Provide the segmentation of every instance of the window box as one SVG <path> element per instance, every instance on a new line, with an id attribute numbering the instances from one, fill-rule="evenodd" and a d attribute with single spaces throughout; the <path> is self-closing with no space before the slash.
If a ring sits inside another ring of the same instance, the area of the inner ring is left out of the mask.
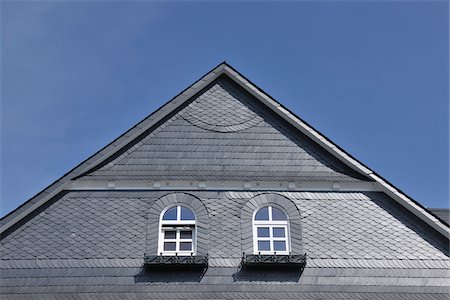
<path id="1" fill-rule="evenodd" d="M 245 252 L 242 259 L 242 266 L 246 267 L 251 266 L 278 266 L 283 265 L 296 266 L 303 269 L 306 265 L 306 254 L 300 255 L 295 255 L 291 254 L 287 255 L 279 255 L 249 254 L 245 255 Z"/>
<path id="2" fill-rule="evenodd" d="M 200 255 L 183 256 L 173 255 L 175 256 L 159 255 L 149 255 L 144 257 L 144 262 L 145 266 L 181 266 L 202 267 L 206 267 L 208 264 L 208 257 Z"/>

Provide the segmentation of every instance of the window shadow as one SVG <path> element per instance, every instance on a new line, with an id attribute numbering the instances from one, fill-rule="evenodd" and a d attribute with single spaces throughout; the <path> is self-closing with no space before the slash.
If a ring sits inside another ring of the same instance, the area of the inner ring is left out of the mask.
<path id="1" fill-rule="evenodd" d="M 204 267 L 191 267 L 169 266 L 165 266 L 163 267 L 155 267 L 151 268 L 147 267 L 143 267 L 139 273 L 134 276 L 135 283 L 170 283 L 181 282 L 179 283 L 188 282 L 200 282 L 208 269 Z"/>
<path id="2" fill-rule="evenodd" d="M 415 232 L 422 238 L 436 249 L 448 256 L 449 254 L 449 246 L 448 241 L 445 237 L 438 233 L 432 228 L 421 220 L 416 216 L 398 203 L 395 202 L 386 195 L 379 195 L 379 193 L 369 192 L 364 193 L 377 205 L 382 209 L 388 212 L 392 216 L 399 221 L 404 225 Z M 411 240 L 405 240 L 405 242 L 411 243 Z"/>
<path id="3" fill-rule="evenodd" d="M 268 266 L 246 267 L 241 267 L 237 272 L 233 274 L 233 278 L 235 282 L 297 282 L 299 281 L 304 269 L 296 266 L 279 265 L 281 266 Z"/>

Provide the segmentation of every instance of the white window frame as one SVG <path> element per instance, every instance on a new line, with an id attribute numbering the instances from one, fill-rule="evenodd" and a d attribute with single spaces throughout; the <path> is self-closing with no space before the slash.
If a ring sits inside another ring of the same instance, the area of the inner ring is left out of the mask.
<path id="1" fill-rule="evenodd" d="M 158 251 L 158 255 L 169 256 L 173 256 L 177 255 L 182 256 L 187 256 L 196 255 L 196 215 L 193 209 L 185 205 L 173 205 L 175 206 L 170 206 L 163 210 L 160 216 L 159 228 Z M 163 220 L 163 217 L 166 212 L 173 207 L 177 207 L 177 220 Z M 194 220 L 181 220 L 181 207 L 184 207 L 192 211 L 194 215 Z M 176 247 L 175 251 L 164 251 L 164 242 L 176 242 Z M 183 251 L 179 249 L 181 242 L 192 242 L 192 251 Z M 180 231 L 189 231 L 190 229 L 192 232 L 192 238 L 188 239 L 180 239 Z M 165 231 L 175 231 L 176 235 L 175 239 L 165 239 L 164 235 Z"/>
<path id="2" fill-rule="evenodd" d="M 254 211 L 252 220 L 253 234 L 253 244 L 254 254 L 271 255 L 288 255 L 290 252 L 290 240 L 289 219 L 287 214 L 283 209 L 278 206 L 272 205 L 265 205 L 258 208 Z M 256 215 L 259 210 L 266 207 L 268 207 L 269 220 L 255 220 Z M 286 220 L 272 220 L 272 206 L 278 209 L 286 216 Z M 259 251 L 258 246 L 258 241 L 269 241 L 270 245 L 270 251 Z M 285 232 L 285 237 L 273 237 L 273 227 L 280 227 L 284 228 Z M 286 249 L 285 251 L 274 251 L 274 241 L 285 241 Z M 269 237 L 258 237 L 258 228 L 269 228 Z"/>

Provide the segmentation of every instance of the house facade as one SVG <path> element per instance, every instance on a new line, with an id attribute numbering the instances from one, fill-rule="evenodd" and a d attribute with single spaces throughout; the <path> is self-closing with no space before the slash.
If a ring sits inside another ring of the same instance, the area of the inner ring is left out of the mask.
<path id="1" fill-rule="evenodd" d="M 3 299 L 448 299 L 450 286 L 449 225 L 361 163 L 261 90 L 226 63 L 222 63 L 148 117 L 1 220 L 1 294 Z"/>

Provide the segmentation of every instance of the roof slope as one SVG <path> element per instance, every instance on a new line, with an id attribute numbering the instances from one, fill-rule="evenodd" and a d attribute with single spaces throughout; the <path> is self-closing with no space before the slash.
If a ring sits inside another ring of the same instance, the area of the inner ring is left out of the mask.
<path id="1" fill-rule="evenodd" d="M 268 299 L 447 299 L 449 292 L 448 228 L 426 210 L 335 145 L 275 101 L 226 64 L 221 64 L 167 104 L 2 220 L 0 290 L 3 299 L 172 299 L 176 298 L 219 299 L 249 298 Z M 157 190 L 149 184 L 141 190 L 131 187 L 124 190 L 107 190 L 109 185 L 102 185 L 105 181 L 204 180 L 265 180 L 315 182 L 346 182 L 355 186 L 377 186 L 381 192 L 367 191 L 288 191 L 284 189 L 258 191 L 246 189 L 242 183 L 235 191 L 217 190 L 200 191 L 200 186 L 181 192 L 195 198 L 205 207 L 203 216 L 209 220 L 197 228 L 207 228 L 205 235 L 198 234 L 209 256 L 209 266 L 205 274 L 176 272 L 143 272 L 143 253 L 156 254 L 158 229 L 155 204 L 169 206 L 171 190 Z M 268 192 L 290 203 L 289 213 L 295 212 L 295 218 L 289 217 L 292 243 L 302 247 L 290 249 L 308 253 L 308 264 L 303 274 L 283 270 L 250 274 L 239 267 L 245 242 L 252 238 L 248 233 L 252 223 L 241 219 L 250 199 L 263 199 Z M 97 184 L 98 190 L 74 190 L 80 182 Z"/>
<path id="2" fill-rule="evenodd" d="M 250 94 L 271 112 L 287 122 L 295 132 L 295 136 L 304 135 L 310 139 L 326 152 L 327 152 L 354 171 L 344 170 L 340 164 L 320 154 L 318 159 L 316 150 L 307 143 L 307 147 L 301 147 L 304 152 L 315 159 L 306 159 L 306 166 L 295 165 L 291 171 L 288 164 L 284 166 L 290 174 L 277 174 L 286 178 L 298 175 L 299 170 L 306 171 L 320 171 L 316 174 L 328 176 L 327 180 L 331 177 L 338 176 L 342 179 L 354 179 L 369 178 L 375 181 L 377 189 L 384 192 L 447 238 L 450 238 L 450 231 L 447 225 L 438 219 L 425 208 L 389 183 L 329 140 L 308 124 L 296 116 L 240 74 L 226 63 L 222 63 L 152 114 L 101 150 L 70 171 L 34 197 L 0 220 L 1 224 L 0 233 L 5 232 L 27 216 L 35 212 L 54 197 L 71 186 L 71 180 L 85 174 L 100 176 L 112 176 L 101 173 L 111 167 L 117 170 L 122 168 L 118 160 L 117 166 L 107 164 L 125 152 L 130 150 L 147 136 L 189 103 L 199 92 L 209 85 L 220 76 L 226 76 Z M 246 128 L 254 130 L 259 117 L 254 117 L 251 106 L 240 110 L 239 115 L 243 122 L 239 122 L 234 118 L 219 118 L 221 111 L 211 110 L 211 117 L 206 118 L 202 113 L 203 106 L 193 105 L 182 119 L 187 122 L 210 132 L 236 133 Z M 231 104 L 224 107 L 224 112 L 232 112 L 236 101 L 243 103 L 242 97 L 234 94 L 230 97 L 226 95 L 230 91 L 215 91 L 219 99 Z M 273 167 L 269 162 L 266 167 L 274 171 L 284 163 L 275 159 Z M 170 168 L 170 164 L 166 164 L 162 169 L 155 168 L 157 172 L 165 172 Z M 298 152 L 287 154 L 299 157 L 304 153 Z M 237 165 L 230 173 L 241 171 Z M 205 103 L 208 104 L 208 98 L 204 98 Z M 101 169 L 100 174 L 94 172 Z M 321 177 L 317 175 L 314 180 Z M 253 173 L 244 175 L 256 175 Z M 190 164 L 186 161 L 185 166 Z M 147 168 L 148 164 L 142 167 Z M 281 133 L 286 136 L 286 132 Z M 101 170 L 104 165 L 105 169 Z"/>
<path id="3" fill-rule="evenodd" d="M 302 134 L 297 133 L 283 120 L 265 107 L 254 97 L 227 77 L 223 75 L 202 90 L 184 107 L 121 155 L 105 162 L 94 170 L 80 177 L 79 180 L 165 180 L 169 179 L 204 180 L 267 180 L 344 182 L 351 181 L 370 180 L 351 169 Z"/>
<path id="4" fill-rule="evenodd" d="M 302 241 L 308 256 L 308 263 L 304 273 L 286 271 L 249 274 L 240 270 L 239 265 L 242 256 L 239 212 L 243 205 L 251 198 L 264 193 L 252 191 L 230 192 L 194 191 L 188 192 L 205 203 L 210 219 L 210 231 L 209 268 L 205 274 L 177 272 L 173 273 L 145 272 L 141 269 L 145 249 L 147 217 L 151 206 L 169 191 L 70 191 L 1 241 L 0 248 L 2 254 L 1 269 L 2 282 L 1 293 L 12 299 L 68 297 L 103 299 L 128 299 L 207 298 L 236 299 L 240 298 L 373 299 L 446 299 L 449 290 L 450 266 L 447 240 L 383 193 L 366 192 L 278 192 L 298 206 L 302 222 Z"/>
<path id="5" fill-rule="evenodd" d="M 450 209 L 438 208 L 430 208 L 429 210 L 438 217 L 442 220 L 447 224 L 450 224 Z"/>

